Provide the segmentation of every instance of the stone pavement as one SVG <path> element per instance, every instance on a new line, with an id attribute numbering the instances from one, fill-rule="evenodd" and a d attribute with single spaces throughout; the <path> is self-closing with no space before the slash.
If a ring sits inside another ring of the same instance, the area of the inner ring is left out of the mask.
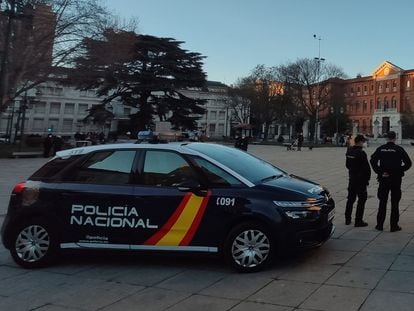
<path id="1" fill-rule="evenodd" d="M 66 254 L 65 258 L 53 267 L 37 270 L 25 270 L 16 266 L 4 247 L 0 245 L 0 310 L 214 310 L 273 310 L 277 311 L 298 310 L 364 310 L 414 310 L 414 169 L 410 169 L 403 182 L 403 197 L 401 203 L 401 232 L 390 233 L 388 222 L 383 233 L 374 229 L 377 205 L 375 177 L 371 180 L 366 211 L 367 228 L 356 228 L 344 225 L 344 209 L 346 197 L 347 174 L 344 164 L 344 148 L 323 148 L 296 152 L 273 146 L 250 146 L 249 151 L 266 159 L 291 173 L 312 179 L 328 187 L 332 193 L 337 205 L 335 236 L 320 248 L 280 259 L 267 270 L 252 274 L 238 274 L 225 265 L 219 258 L 199 256 L 182 256 L 137 254 L 101 253 L 85 254 L 77 252 Z M 28 176 L 43 163 L 45 159 L 0 159 L 0 215 L 4 215 L 10 192 L 14 184 Z M 414 160 L 414 147 L 406 146 L 410 156 Z M 368 156 L 374 151 L 372 147 L 367 149 Z"/>

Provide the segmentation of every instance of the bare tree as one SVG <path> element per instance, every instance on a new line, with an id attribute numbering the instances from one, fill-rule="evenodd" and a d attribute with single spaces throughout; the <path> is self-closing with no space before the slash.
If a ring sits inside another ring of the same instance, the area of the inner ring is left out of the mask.
<path id="1" fill-rule="evenodd" d="M 0 111 L 4 110 L 10 101 L 27 91 L 48 80 L 58 67 L 71 65 L 75 57 L 79 56 L 83 39 L 98 37 L 102 29 L 112 25 L 116 22 L 98 0 L 3 0 L 0 5 L 1 14 L 0 19 L 0 50 L 3 50 L 1 65 Z"/>
<path id="2" fill-rule="evenodd" d="M 301 107 L 305 115 L 309 117 L 314 118 L 316 114 L 316 110 L 322 111 L 326 108 L 332 98 L 333 91 L 331 83 L 332 79 L 346 77 L 342 69 L 332 64 L 325 64 L 317 60 L 309 59 L 299 59 L 297 61 L 280 66 L 277 71 L 279 81 L 283 81 L 286 90 L 290 91 L 298 106 Z"/>
<path id="3" fill-rule="evenodd" d="M 290 94 L 286 91 L 283 83 L 278 80 L 277 71 L 277 67 L 272 67 L 268 68 L 263 65 L 258 65 L 253 70 L 250 76 L 240 80 L 238 84 L 241 94 L 251 102 L 251 111 L 252 121 L 260 130 L 263 126 L 264 132 L 264 139 L 267 139 L 268 131 L 271 124 L 276 121 L 282 122 L 286 121 L 287 117 L 295 111 L 295 107 L 290 99 Z"/>

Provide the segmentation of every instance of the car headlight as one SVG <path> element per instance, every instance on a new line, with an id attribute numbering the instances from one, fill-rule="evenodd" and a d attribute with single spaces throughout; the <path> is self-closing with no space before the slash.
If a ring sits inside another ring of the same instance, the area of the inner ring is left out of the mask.
<path id="1" fill-rule="evenodd" d="M 313 218 L 314 214 L 313 212 L 307 211 L 284 211 L 287 216 L 292 219 L 306 219 Z"/>
<path id="2" fill-rule="evenodd" d="M 285 215 L 292 219 L 313 219 L 319 217 L 321 208 L 318 203 L 316 199 L 309 199 L 305 201 L 273 201 L 274 204 L 278 206 L 283 208 Z"/>

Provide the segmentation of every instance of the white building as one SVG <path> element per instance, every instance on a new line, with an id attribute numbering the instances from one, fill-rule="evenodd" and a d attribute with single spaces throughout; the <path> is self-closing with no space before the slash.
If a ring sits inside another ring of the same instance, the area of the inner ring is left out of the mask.
<path id="1" fill-rule="evenodd" d="M 28 104 L 25 110 L 24 133 L 43 135 L 50 133 L 54 135 L 72 136 L 76 133 L 99 132 L 103 131 L 106 135 L 109 131 L 119 131 L 121 135 L 129 123 L 129 115 L 137 110 L 133 108 L 124 106 L 119 102 L 114 102 L 106 107 L 114 113 L 115 117 L 111 122 L 103 126 L 90 123 L 85 124 L 83 120 L 88 114 L 88 110 L 94 105 L 100 104 L 101 100 L 93 90 L 81 91 L 74 88 L 60 85 L 54 82 L 48 82 L 27 93 L 27 100 Z M 194 89 L 182 91 L 187 96 L 206 100 L 205 108 L 206 112 L 197 122 L 198 129 L 211 138 L 220 138 L 230 135 L 231 125 L 231 112 L 227 106 L 227 86 L 219 82 L 208 82 L 206 90 Z M 22 125 L 23 112 L 21 108 L 25 99 L 15 100 L 14 106 L 10 107 L 0 115 L 0 136 L 11 132 L 12 140 L 16 131 L 17 124 Z"/>

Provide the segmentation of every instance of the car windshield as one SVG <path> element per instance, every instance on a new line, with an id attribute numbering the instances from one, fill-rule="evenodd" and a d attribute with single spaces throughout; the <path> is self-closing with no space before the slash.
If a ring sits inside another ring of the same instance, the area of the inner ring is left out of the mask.
<path id="1" fill-rule="evenodd" d="M 228 167 L 254 184 L 258 184 L 271 179 L 277 178 L 287 173 L 275 167 L 269 163 L 252 155 L 234 148 L 218 145 L 196 143 L 186 146 L 189 148 L 204 154 Z"/>

